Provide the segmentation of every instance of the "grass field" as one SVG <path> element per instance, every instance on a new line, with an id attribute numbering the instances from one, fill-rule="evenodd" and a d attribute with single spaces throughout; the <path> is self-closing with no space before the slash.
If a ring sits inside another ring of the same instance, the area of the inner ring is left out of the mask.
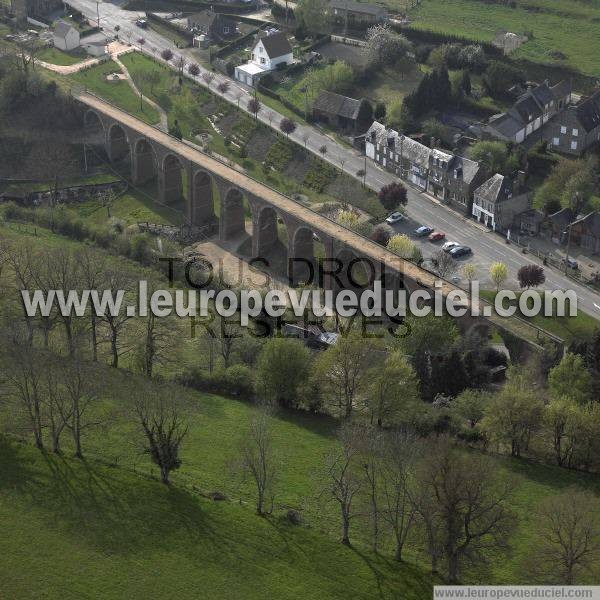
<path id="1" fill-rule="evenodd" d="M 68 79 L 83 86 L 91 91 L 146 122 L 152 124 L 159 123 L 159 115 L 155 109 L 146 103 L 140 104 L 140 99 L 133 91 L 127 82 L 122 80 L 116 81 L 108 81 L 105 76 L 112 73 L 120 72 L 118 65 L 111 60 L 69 76 Z"/>
<path id="2" fill-rule="evenodd" d="M 288 525 L 278 519 L 258 518 L 251 509 L 226 502 L 215 503 L 177 488 L 168 489 L 156 482 L 125 471 L 89 461 L 82 462 L 43 455 L 26 446 L 0 441 L 0 465 L 3 475 L 0 485 L 0 519 L 4 527 L 0 547 L 0 594 L 7 598 L 76 599 L 98 597 L 105 599 L 179 598 L 244 599 L 271 597 L 280 599 L 347 598 L 347 589 L 357 598 L 395 598 L 399 589 L 407 600 L 429 598 L 432 586 L 419 568 L 398 564 L 365 552 L 346 548 L 312 529 Z"/>
<path id="3" fill-rule="evenodd" d="M 600 37 L 598 33 L 598 24 L 600 17 L 600 3 L 596 0 L 587 2 L 582 0 L 567 1 L 561 0 L 518 0 L 516 9 L 503 4 L 486 2 L 482 0 L 422 0 L 418 7 L 409 11 L 413 27 L 462 36 L 474 40 L 491 41 L 499 29 L 518 33 L 533 32 L 533 38 L 512 54 L 513 58 L 523 58 L 542 63 L 564 65 L 589 75 L 598 75 L 598 56 L 600 52 Z M 386 3 L 391 7 L 401 9 L 407 4 L 402 0 L 390 0 Z M 567 56 L 564 60 L 553 58 L 551 54 L 555 50 Z"/>
<path id="4" fill-rule="evenodd" d="M 84 433 L 85 464 L 41 456 L 27 445 L 0 445 L 0 466 L 4 475 L 0 484 L 0 512 L 5 532 L 0 546 L 4 559 L 0 567 L 0 579 L 8 596 L 37 597 L 43 571 L 46 597 L 58 597 L 60 574 L 74 586 L 61 597 L 85 597 L 101 586 L 107 598 L 119 598 L 117 590 L 137 598 L 133 585 L 155 586 L 156 595 L 168 598 L 167 589 L 177 590 L 181 597 L 190 597 L 201 576 L 207 589 L 216 590 L 211 597 L 256 597 L 256 580 L 276 598 L 317 597 L 338 598 L 352 588 L 356 598 L 369 598 L 379 584 L 379 597 L 396 597 L 400 588 L 405 598 L 426 598 L 431 592 L 415 568 L 388 564 L 389 542 L 382 545 L 383 559 L 368 554 L 367 519 L 358 518 L 351 527 L 354 550 L 344 549 L 335 542 L 339 534 L 338 508 L 319 497 L 324 485 L 322 459 L 335 445 L 336 420 L 300 412 L 279 411 L 273 421 L 273 442 L 279 464 L 275 513 L 266 521 L 252 515 L 253 490 L 250 482 L 241 478 L 235 466 L 240 440 L 257 407 L 247 402 L 178 388 L 177 397 L 189 430 L 181 451 L 183 466 L 171 476 L 176 487 L 170 491 L 144 477 L 156 477 L 158 472 L 142 449 L 140 433 L 130 415 L 132 407 L 124 379 L 132 376 L 107 368 L 102 374 L 103 392 L 89 418 L 101 422 Z M 498 474 L 512 475 L 520 480 L 511 503 L 520 523 L 510 540 L 510 551 L 491 555 L 488 565 L 465 573 L 465 582 L 527 583 L 522 564 L 532 545 L 535 528 L 531 515 L 541 499 L 573 484 L 600 493 L 600 476 L 578 473 L 522 460 L 495 457 L 492 466 Z M 0 231 L 1 235 L 29 237 L 32 247 L 70 246 L 75 249 L 80 245 L 40 228 L 19 225 Z M 200 344 L 182 337 L 174 364 L 159 370 L 167 377 L 180 367 L 197 365 L 206 360 Z M 12 431 L 21 431 L 21 421 L 7 402 L 0 406 L 0 423 L 9 423 Z M 301 511 L 306 526 L 296 529 L 283 524 L 280 518 L 289 507 Z M 406 554 L 408 564 L 425 568 L 426 561 L 413 541 Z M 215 504 L 202 500 L 202 495 L 215 489 L 225 493 L 233 502 Z M 64 437 L 64 452 L 70 454 L 68 438 Z M 271 551 L 272 569 L 266 565 Z"/>
<path id="5" fill-rule="evenodd" d="M 525 320 L 562 338 L 568 345 L 572 342 L 590 338 L 600 327 L 600 321 L 589 315 L 581 311 L 574 317 L 567 316 L 561 317 L 547 317 L 542 314 L 532 317 L 525 317 L 518 310 L 516 315 Z M 481 296 L 492 303 L 496 294 L 494 291 L 481 291 Z M 517 296 L 521 295 L 517 291 Z"/>
<path id="6" fill-rule="evenodd" d="M 37 55 L 37 59 L 41 60 L 48 63 L 63 66 L 73 65 L 83 61 L 87 56 L 83 50 L 77 52 L 73 51 L 68 53 L 54 47 L 48 47 Z"/>

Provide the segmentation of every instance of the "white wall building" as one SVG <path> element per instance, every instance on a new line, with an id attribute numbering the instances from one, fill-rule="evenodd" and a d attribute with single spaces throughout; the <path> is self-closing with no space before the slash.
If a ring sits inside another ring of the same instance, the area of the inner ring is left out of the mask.
<path id="1" fill-rule="evenodd" d="M 106 55 L 108 51 L 107 48 L 109 41 L 103 34 L 99 33 L 81 39 L 80 44 L 85 51 L 92 56 L 97 57 L 101 57 Z"/>
<path id="2" fill-rule="evenodd" d="M 293 53 L 292 48 L 285 34 L 281 32 L 277 32 L 270 35 L 259 37 L 252 48 L 250 61 L 235 68 L 235 79 L 253 87 L 260 77 L 266 73 L 275 69 L 279 64 L 291 64 L 293 61 Z"/>
<path id="3" fill-rule="evenodd" d="M 80 46 L 80 34 L 74 27 L 63 21 L 59 21 L 55 27 L 53 34 L 53 43 L 56 48 L 65 51 L 70 51 Z"/>

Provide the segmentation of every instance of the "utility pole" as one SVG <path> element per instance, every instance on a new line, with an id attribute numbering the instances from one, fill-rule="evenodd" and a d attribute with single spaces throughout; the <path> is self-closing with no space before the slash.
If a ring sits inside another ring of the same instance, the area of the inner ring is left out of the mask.
<path id="1" fill-rule="evenodd" d="M 100 21 L 99 6 L 100 0 L 96 0 L 97 10 L 97 26 L 99 30 L 100 28 Z"/>
<path id="2" fill-rule="evenodd" d="M 569 258 L 571 239 L 572 221 L 567 226 L 567 244 L 565 262 L 565 274 L 569 273 L 568 272 L 569 266 Z M 579 202 L 578 201 L 579 196 L 579 192 L 575 192 L 573 199 L 571 208 L 573 212 L 573 216 L 576 216 L 575 212 L 576 213 Z"/>

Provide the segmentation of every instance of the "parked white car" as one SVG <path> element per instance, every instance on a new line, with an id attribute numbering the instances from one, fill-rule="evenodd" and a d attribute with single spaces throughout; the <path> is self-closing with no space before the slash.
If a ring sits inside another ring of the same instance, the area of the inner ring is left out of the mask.
<path id="1" fill-rule="evenodd" d="M 391 225 L 400 222 L 406 218 L 401 212 L 392 212 L 386 219 L 386 223 L 390 224 Z"/>
<path id="2" fill-rule="evenodd" d="M 460 244 L 456 242 L 451 241 L 447 241 L 442 247 L 442 250 L 446 252 L 448 252 L 454 248 L 459 246 Z"/>

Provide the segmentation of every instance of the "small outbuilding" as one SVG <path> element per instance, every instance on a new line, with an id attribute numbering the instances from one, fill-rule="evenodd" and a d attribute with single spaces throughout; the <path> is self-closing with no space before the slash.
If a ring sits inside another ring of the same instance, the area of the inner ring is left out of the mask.
<path id="1" fill-rule="evenodd" d="M 372 118 L 372 111 L 371 106 L 367 100 L 363 99 L 355 99 L 338 94 L 323 90 L 318 95 L 313 104 L 313 118 L 317 121 L 325 122 L 335 128 L 356 132 L 361 126 L 365 126 L 369 124 Z"/>
<path id="2" fill-rule="evenodd" d="M 56 25 L 53 34 L 53 43 L 55 47 L 61 50 L 66 51 L 74 50 L 76 48 L 80 46 L 80 35 L 78 30 L 67 22 L 60 20 Z"/>

